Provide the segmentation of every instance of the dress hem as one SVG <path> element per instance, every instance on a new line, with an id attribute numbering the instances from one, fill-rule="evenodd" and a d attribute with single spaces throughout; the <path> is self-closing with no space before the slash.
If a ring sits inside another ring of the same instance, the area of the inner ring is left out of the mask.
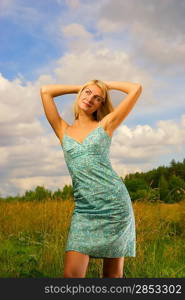
<path id="1" fill-rule="evenodd" d="M 94 256 L 87 253 L 81 252 L 80 250 L 72 249 L 68 249 L 66 250 L 65 251 L 65 252 L 70 251 L 75 251 L 80 253 L 83 254 L 87 255 L 91 258 L 98 258 L 96 259 L 101 258 L 114 258 L 129 257 L 136 257 L 136 255 L 128 255 L 114 256 Z"/>

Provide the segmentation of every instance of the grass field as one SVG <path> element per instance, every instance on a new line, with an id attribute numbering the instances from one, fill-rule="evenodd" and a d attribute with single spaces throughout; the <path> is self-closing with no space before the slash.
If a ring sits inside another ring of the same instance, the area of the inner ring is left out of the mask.
<path id="1" fill-rule="evenodd" d="M 44 201 L 42 202 L 18 202 L 6 203 L 0 202 L 0 277 L 55 277 L 63 277 L 63 267 L 64 249 L 74 205 L 72 201 Z M 163 204 L 159 202 L 154 204 L 143 201 L 134 201 L 133 208 L 135 213 L 137 242 L 136 247 L 136 257 L 125 257 L 124 272 L 127 278 L 159 278 L 163 277 L 174 278 L 185 278 L 185 201 L 175 204 Z M 89 264 L 86 277 L 91 278 L 98 278 L 102 276 L 103 260 L 90 258 Z"/>

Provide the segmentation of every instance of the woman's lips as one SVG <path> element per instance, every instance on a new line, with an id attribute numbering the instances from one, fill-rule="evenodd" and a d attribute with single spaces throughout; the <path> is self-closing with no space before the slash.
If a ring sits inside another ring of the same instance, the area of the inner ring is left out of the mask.
<path id="1" fill-rule="evenodd" d="M 90 107 L 92 106 L 90 105 L 85 102 L 82 103 L 86 104 L 89 108 Z"/>

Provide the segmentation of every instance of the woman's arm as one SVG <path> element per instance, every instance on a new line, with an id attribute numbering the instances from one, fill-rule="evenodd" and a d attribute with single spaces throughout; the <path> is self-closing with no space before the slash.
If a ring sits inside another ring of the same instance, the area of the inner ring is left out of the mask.
<path id="1" fill-rule="evenodd" d="M 107 86 L 108 89 L 114 89 L 119 90 L 128 94 L 121 102 L 118 106 L 114 108 L 114 111 L 108 114 L 104 117 L 106 119 L 107 123 L 107 127 L 111 133 L 116 129 L 127 116 L 133 108 L 142 91 L 142 87 L 139 83 L 121 82 L 113 81 L 107 82 L 103 81 Z"/>
<path id="2" fill-rule="evenodd" d="M 104 82 L 106 85 L 108 89 L 108 90 L 112 90 L 113 89 L 122 91 L 126 93 L 132 92 L 131 91 L 141 85 L 138 83 L 125 82 L 111 81 L 104 81 Z"/>
<path id="3" fill-rule="evenodd" d="M 54 131 L 57 137 L 61 140 L 63 132 L 63 129 L 68 125 L 66 121 L 61 117 L 58 111 L 54 100 L 53 97 L 56 97 L 65 94 L 78 93 L 81 87 L 80 85 L 67 85 L 59 84 L 53 85 L 49 84 L 51 85 L 46 85 L 40 88 L 40 94 L 45 114 L 47 119 Z"/>
<path id="4" fill-rule="evenodd" d="M 81 87 L 81 85 L 72 85 L 56 84 L 55 85 L 49 84 L 51 85 L 46 85 L 44 86 L 40 89 L 42 93 L 46 93 L 53 97 L 56 97 L 61 95 L 66 94 L 78 93 Z"/>

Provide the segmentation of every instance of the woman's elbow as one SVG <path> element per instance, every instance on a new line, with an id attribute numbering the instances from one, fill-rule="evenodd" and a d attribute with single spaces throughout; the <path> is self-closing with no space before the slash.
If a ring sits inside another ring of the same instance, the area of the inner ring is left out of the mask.
<path id="1" fill-rule="evenodd" d="M 142 91 L 142 85 L 140 83 L 136 83 L 136 87 Z"/>
<path id="2" fill-rule="evenodd" d="M 41 86 L 40 89 L 40 93 L 45 93 L 46 91 L 46 86 Z"/>
<path id="3" fill-rule="evenodd" d="M 136 83 L 136 89 L 139 94 L 141 94 L 142 90 L 142 85 L 140 83 Z"/>

